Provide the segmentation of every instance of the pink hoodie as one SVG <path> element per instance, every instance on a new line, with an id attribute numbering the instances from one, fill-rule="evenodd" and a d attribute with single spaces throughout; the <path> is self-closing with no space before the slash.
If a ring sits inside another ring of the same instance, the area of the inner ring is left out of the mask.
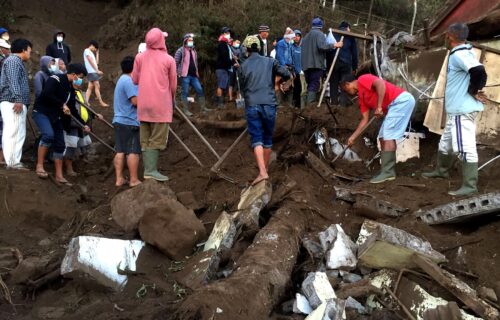
<path id="1" fill-rule="evenodd" d="M 172 99 L 175 95 L 177 84 L 176 66 L 174 58 L 168 55 L 163 32 L 158 28 L 152 28 L 146 35 L 146 42 L 147 50 L 141 53 L 136 56 L 132 76 L 133 83 L 138 85 L 138 104 L 137 108 L 139 121 L 143 122 L 164 123 L 171 123 L 173 114 L 173 103 Z"/>

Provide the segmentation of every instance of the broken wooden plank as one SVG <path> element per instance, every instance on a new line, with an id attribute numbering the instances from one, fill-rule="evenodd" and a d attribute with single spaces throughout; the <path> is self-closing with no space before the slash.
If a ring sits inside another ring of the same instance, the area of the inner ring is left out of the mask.
<path id="1" fill-rule="evenodd" d="M 476 291 L 471 288 L 452 274 L 442 269 L 435 263 L 429 260 L 429 259 L 418 254 L 414 254 L 412 258 L 413 262 L 424 271 L 466 305 L 478 315 L 488 320 L 499 319 L 500 315 L 499 311 L 489 305 L 484 301 L 478 297 Z"/>
<path id="2" fill-rule="evenodd" d="M 360 179 L 336 172 L 327 164 L 317 157 L 317 156 L 310 152 L 305 155 L 306 162 L 326 181 L 330 183 L 332 178 L 339 178 L 351 181 L 360 181 Z"/>

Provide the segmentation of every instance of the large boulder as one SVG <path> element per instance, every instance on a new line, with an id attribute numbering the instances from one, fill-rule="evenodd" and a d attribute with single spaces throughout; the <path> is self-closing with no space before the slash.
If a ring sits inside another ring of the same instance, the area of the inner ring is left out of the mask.
<path id="1" fill-rule="evenodd" d="M 139 223 L 139 230 L 141 238 L 149 244 L 154 246 L 171 258 L 178 260 L 192 253 L 195 245 L 206 236 L 206 231 L 203 224 L 196 216 L 193 210 L 188 209 L 178 201 L 172 198 L 168 198 L 157 201 L 146 209 L 144 214 Z"/>
<path id="2" fill-rule="evenodd" d="M 139 222 L 147 209 L 151 207 L 157 207 L 158 202 L 165 199 L 176 199 L 175 193 L 165 184 L 159 183 L 151 179 L 145 181 L 140 185 L 125 191 L 118 194 L 112 199 L 111 203 L 112 217 L 115 222 L 127 232 L 137 230 Z"/>

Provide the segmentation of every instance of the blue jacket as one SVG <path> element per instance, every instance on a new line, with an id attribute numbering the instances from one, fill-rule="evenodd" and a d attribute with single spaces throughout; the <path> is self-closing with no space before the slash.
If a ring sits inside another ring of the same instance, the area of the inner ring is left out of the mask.
<path id="1" fill-rule="evenodd" d="M 358 50 L 356 41 L 353 37 L 345 36 L 343 40 L 343 46 L 340 50 L 338 59 L 342 62 L 346 64 L 351 65 L 353 71 L 358 68 Z M 334 36 L 338 42 L 342 36 L 336 34 Z M 337 49 L 333 50 L 331 55 L 332 59 Z"/>
<path id="2" fill-rule="evenodd" d="M 301 49 L 301 44 L 293 44 L 292 47 L 292 60 L 294 68 L 295 73 L 299 75 L 302 70 L 301 55 L 302 47 Z"/>
<path id="3" fill-rule="evenodd" d="M 291 66 L 293 65 L 292 56 L 292 45 L 286 42 L 284 38 L 277 43 L 276 50 L 276 58 L 281 66 Z"/>

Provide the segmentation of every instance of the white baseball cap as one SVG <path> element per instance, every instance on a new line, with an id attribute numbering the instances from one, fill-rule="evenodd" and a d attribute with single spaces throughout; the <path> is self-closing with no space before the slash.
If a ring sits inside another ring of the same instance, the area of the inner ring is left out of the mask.
<path id="1" fill-rule="evenodd" d="M 8 49 L 12 48 L 11 47 L 11 45 L 5 40 L 0 38 L 0 47 Z"/>

